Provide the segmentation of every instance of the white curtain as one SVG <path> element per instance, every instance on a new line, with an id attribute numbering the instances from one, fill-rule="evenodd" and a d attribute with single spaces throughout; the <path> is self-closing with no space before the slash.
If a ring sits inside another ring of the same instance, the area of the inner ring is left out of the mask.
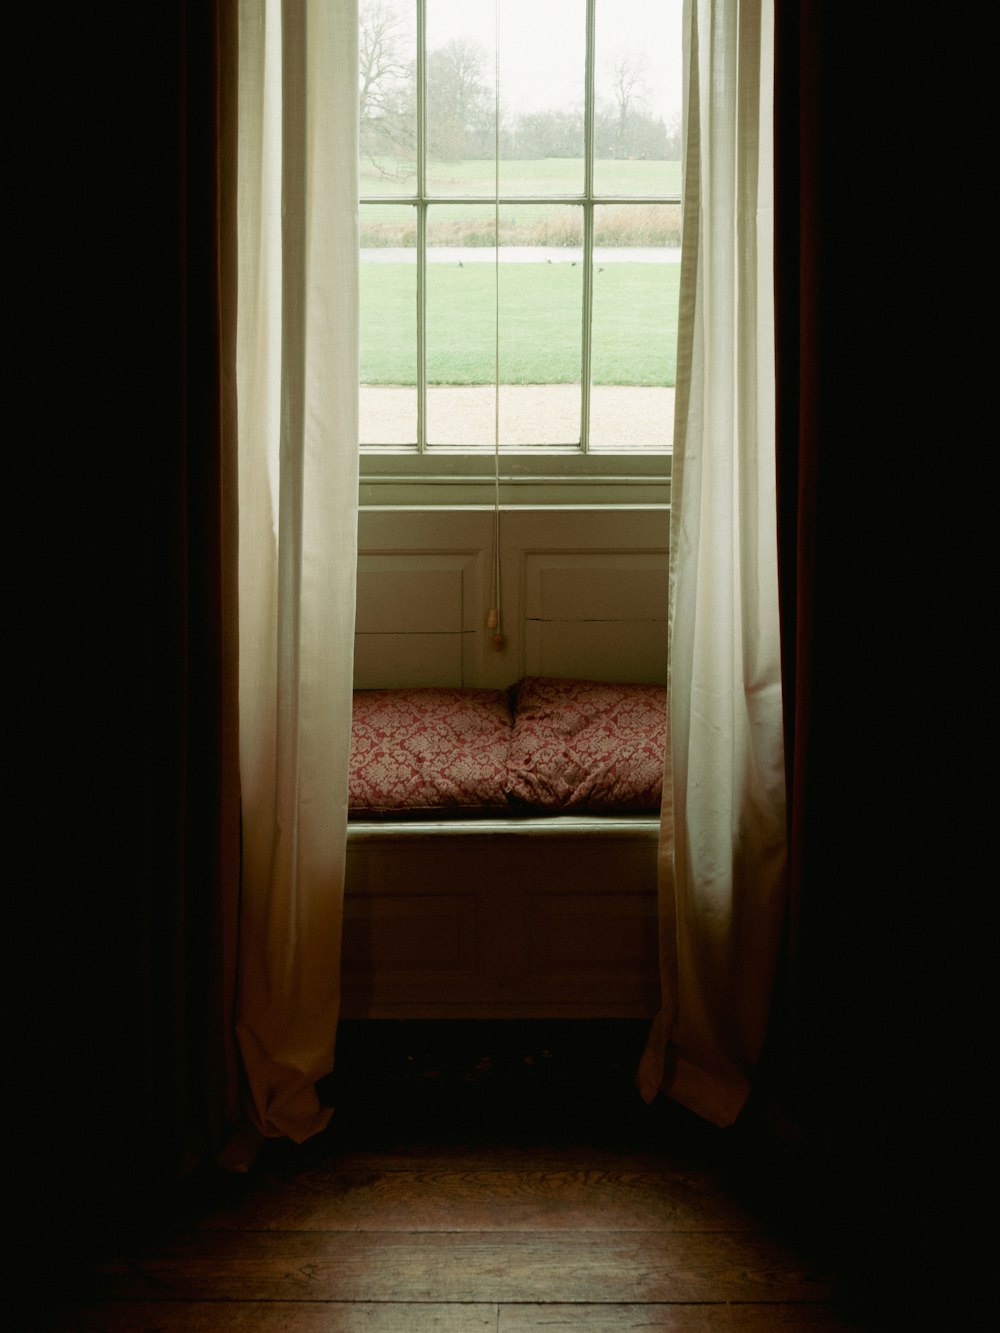
<path id="1" fill-rule="evenodd" d="M 302 1140 L 325 1125 L 331 1112 L 321 1106 L 313 1084 L 332 1069 L 339 998 L 339 958 L 346 833 L 356 558 L 358 311 L 356 0 L 241 0 L 239 69 L 237 394 L 238 398 L 241 773 L 244 838 L 236 1029 L 248 1087 L 246 1110 L 258 1134 Z"/>
<path id="2" fill-rule="evenodd" d="M 773 0 L 687 0 L 684 12 L 685 142 L 681 294 L 671 530 L 670 729 L 660 850 L 661 963 L 663 1003 L 640 1068 L 639 1087 L 649 1100 L 660 1090 L 719 1126 L 733 1122 L 744 1104 L 764 1037 L 785 899 L 786 841 L 777 583 L 772 264 L 772 144 Z"/>

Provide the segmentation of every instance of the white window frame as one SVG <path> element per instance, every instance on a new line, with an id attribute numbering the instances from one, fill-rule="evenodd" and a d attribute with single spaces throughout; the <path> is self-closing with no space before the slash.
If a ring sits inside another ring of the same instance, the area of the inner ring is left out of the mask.
<path id="1" fill-rule="evenodd" d="M 559 195 L 500 195 L 498 204 L 570 205 L 581 208 L 583 219 L 583 278 L 581 372 L 581 441 L 576 445 L 501 446 L 499 489 L 496 480 L 496 460 L 493 446 L 426 445 L 426 363 L 425 330 L 428 208 L 437 203 L 492 204 L 494 195 L 433 195 L 426 188 L 426 0 L 416 0 L 417 87 L 416 188 L 412 194 L 360 196 L 360 204 L 412 206 L 417 218 L 416 271 L 417 353 L 417 446 L 366 444 L 360 446 L 360 501 L 366 507 L 427 505 L 451 507 L 492 503 L 498 498 L 503 505 L 657 505 L 670 503 L 671 449 L 591 450 L 589 446 L 594 208 L 608 204 L 681 204 L 680 195 L 601 195 L 594 190 L 595 38 L 597 0 L 586 0 L 586 31 L 584 117 L 584 183 L 582 192 Z"/>

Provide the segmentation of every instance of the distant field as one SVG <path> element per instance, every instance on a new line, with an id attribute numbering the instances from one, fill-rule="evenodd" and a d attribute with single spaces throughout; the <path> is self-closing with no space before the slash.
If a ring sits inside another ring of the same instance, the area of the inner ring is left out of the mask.
<path id="1" fill-rule="evenodd" d="M 673 264 L 610 263 L 594 275 L 592 382 L 610 385 L 673 386 L 675 382 L 679 265 Z M 576 383 L 580 376 L 582 301 L 581 269 L 567 264 L 506 264 L 501 267 L 500 307 L 501 381 L 508 384 Z M 427 318 L 427 370 L 429 383 L 460 385 L 491 383 L 495 374 L 495 274 L 491 264 L 448 265 L 428 265 Z M 403 385 L 415 383 L 414 272 L 413 265 L 361 264 L 362 325 L 361 381 L 370 385 Z"/>
<path id="2" fill-rule="evenodd" d="M 607 161 L 596 164 L 595 190 L 608 198 L 595 209 L 595 242 L 608 245 L 678 245 L 680 240 L 680 210 L 678 204 L 623 204 L 616 201 L 620 196 L 673 195 L 680 192 L 680 163 L 657 161 Z M 494 167 L 488 160 L 431 165 L 428 175 L 428 193 L 443 199 L 430 205 L 428 219 L 430 244 L 493 244 L 494 219 Z M 581 244 L 583 213 L 578 206 L 540 203 L 501 204 L 501 244 Z M 579 194 L 583 188 L 583 160 L 550 159 L 502 163 L 501 195 L 527 196 Z M 363 247 L 414 245 L 416 241 L 416 211 L 413 207 L 369 202 L 361 208 L 361 242 Z M 415 189 L 415 178 L 405 171 L 383 177 L 372 171 L 362 174 L 361 191 L 375 201 L 388 194 L 406 195 Z M 482 195 L 483 203 L 447 203 L 449 194 Z M 454 233 L 453 239 L 440 238 L 442 233 Z"/>
<path id="3" fill-rule="evenodd" d="M 595 191 L 600 194 L 637 196 L 652 195 L 680 196 L 681 166 L 680 161 L 646 160 L 601 160 L 595 163 Z M 502 161 L 500 171 L 501 195 L 578 194 L 583 190 L 584 172 L 583 159 L 548 159 Z M 495 181 L 495 165 L 491 159 L 443 163 L 428 162 L 427 179 L 429 193 L 436 194 L 481 194 L 492 198 Z M 415 177 L 412 167 L 395 159 L 379 158 L 379 171 L 366 159 L 360 163 L 360 188 L 362 197 L 412 193 L 415 189 Z"/>

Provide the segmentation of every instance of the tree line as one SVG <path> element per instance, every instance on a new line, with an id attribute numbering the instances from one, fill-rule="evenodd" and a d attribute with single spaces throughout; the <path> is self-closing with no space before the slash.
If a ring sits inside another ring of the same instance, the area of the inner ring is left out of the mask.
<path id="1" fill-rule="evenodd" d="M 412 158 L 415 149 L 416 63 L 405 58 L 404 20 L 385 0 L 372 0 L 361 9 L 359 39 L 360 144 L 362 152 L 378 165 L 380 159 Z M 493 158 L 497 143 L 494 95 L 488 56 L 478 43 L 458 37 L 426 54 L 426 135 L 428 156 L 441 161 Z M 678 159 L 681 154 L 679 122 L 668 124 L 650 110 L 645 56 L 641 53 L 618 53 L 608 70 L 608 95 L 598 100 L 594 121 L 594 152 L 600 159 Z M 584 142 L 583 112 L 554 109 L 501 118 L 499 146 L 504 160 L 583 156 Z"/>

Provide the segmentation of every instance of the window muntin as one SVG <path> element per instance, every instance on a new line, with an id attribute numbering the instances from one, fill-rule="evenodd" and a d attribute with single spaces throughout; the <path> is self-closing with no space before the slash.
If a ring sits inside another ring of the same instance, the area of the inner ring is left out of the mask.
<path id="1" fill-rule="evenodd" d="M 606 475 L 628 456 L 639 469 L 660 472 L 671 441 L 679 253 L 679 117 L 668 100 L 679 102 L 679 4 L 653 0 L 500 0 L 500 131 L 496 128 L 494 4 L 489 0 L 372 0 L 361 8 L 361 50 L 371 49 L 373 29 L 384 36 L 382 87 L 362 98 L 362 444 L 367 466 L 381 454 L 414 455 L 430 468 L 446 456 L 492 453 L 497 430 L 502 451 L 530 470 L 529 454 L 548 472 L 608 460 L 596 470 Z"/>

